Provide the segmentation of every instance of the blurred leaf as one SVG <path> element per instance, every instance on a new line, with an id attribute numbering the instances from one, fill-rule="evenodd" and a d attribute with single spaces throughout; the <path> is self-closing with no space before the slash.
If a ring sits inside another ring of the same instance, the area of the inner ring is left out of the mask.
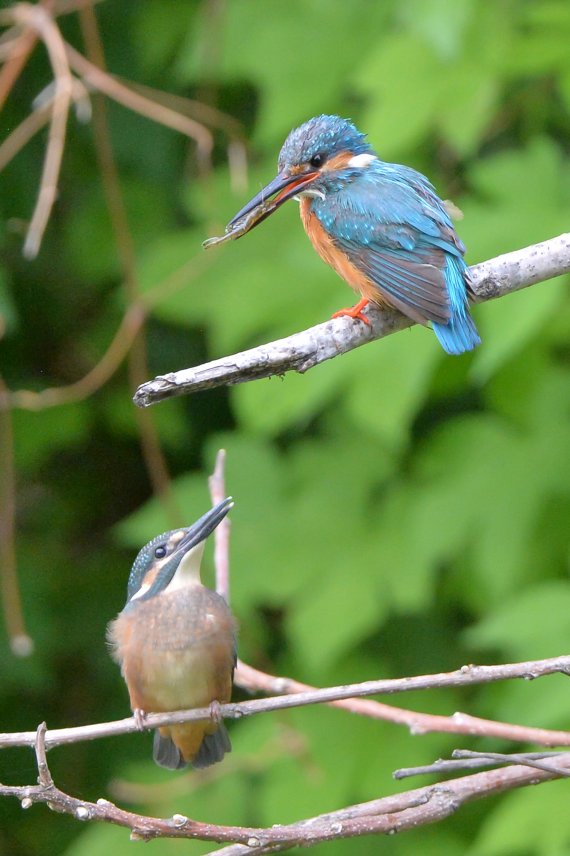
<path id="1" fill-rule="evenodd" d="M 17 330 L 18 324 L 18 319 L 17 310 L 9 289 L 8 284 L 7 273 L 0 268 L 0 341 L 5 335 L 10 335 Z"/>
<path id="2" fill-rule="evenodd" d="M 499 720 L 532 726 L 561 730 L 567 730 L 570 723 L 567 700 L 568 684 L 566 675 L 553 675 L 544 680 L 533 682 L 526 681 L 512 682 L 501 687 L 501 692 L 488 700 L 487 709 L 490 715 Z M 567 651 L 567 646 L 559 651 Z"/>
<path id="3" fill-rule="evenodd" d="M 132 844 L 129 838 L 129 829 L 109 824 L 88 825 L 77 838 L 72 845 L 65 849 L 62 856 L 107 856 L 110 852 L 119 856 L 123 856 L 131 852 Z"/>
<path id="4" fill-rule="evenodd" d="M 353 556 L 355 551 L 351 545 L 341 551 L 340 560 L 333 567 L 329 564 L 316 586 L 306 587 L 293 612 L 287 626 L 300 661 L 308 668 L 310 674 L 335 662 L 341 654 L 381 626 L 390 610 L 390 600 L 371 595 L 370 577 L 378 574 L 375 562 L 360 555 L 356 566 Z M 356 531 L 351 531 L 350 538 L 361 542 L 364 538 Z"/>
<path id="5" fill-rule="evenodd" d="M 412 329 L 387 338 L 379 343 L 366 346 L 341 357 L 346 363 L 351 372 L 345 403 L 357 425 L 381 439 L 395 449 L 406 445 L 411 423 L 423 403 L 435 365 L 441 361 L 441 352 L 433 334 L 420 329 Z"/>
<path id="6" fill-rule="evenodd" d="M 195 21 L 196 9 L 193 4 L 187 4 L 184 9 L 185 14 L 181 15 L 178 0 L 147 0 L 134 17 L 134 40 L 138 47 L 138 61 L 148 73 L 161 73 L 166 65 L 175 57 L 186 34 L 192 32 Z"/>
<path id="7" fill-rule="evenodd" d="M 549 238 L 565 230 L 569 195 L 568 180 L 568 166 L 563 162 L 560 151 L 552 141 L 542 138 L 535 140 L 524 149 L 507 151 L 480 161 L 470 172 L 477 196 L 457 201 L 466 216 L 461 224 L 461 232 L 467 246 L 470 260 L 477 261 Z M 532 293 L 544 290 L 544 285 L 532 288 Z M 496 301 L 489 305 L 494 308 Z"/>
<path id="8" fill-rule="evenodd" d="M 509 856 L 515 854 L 532 853 L 538 856 L 551 856 L 566 853 L 570 844 L 570 818 L 566 810 L 567 800 L 567 783 L 562 781 L 545 784 L 538 788 L 525 789 L 506 795 L 483 823 L 481 830 L 468 850 L 469 856 Z"/>
<path id="9" fill-rule="evenodd" d="M 524 660 L 551 657 L 567 650 L 570 631 L 570 583 L 562 580 L 550 580 L 530 587 L 488 610 L 487 614 L 474 626 L 466 631 L 466 638 L 470 644 L 486 649 L 499 648 L 507 660 Z"/>
<path id="10" fill-rule="evenodd" d="M 476 14 L 470 14 L 470 2 L 455 3 L 455 13 L 448 22 L 449 6 L 431 1 L 428 14 L 417 15 L 409 30 L 394 34 L 387 43 L 379 43 L 374 53 L 359 66 L 354 78 L 357 86 L 369 97 L 370 103 L 362 122 L 383 159 L 397 158 L 399 152 L 417 144 L 437 127 L 458 150 L 464 153 L 472 151 L 481 137 L 497 98 L 496 68 L 500 63 L 512 24 L 505 10 L 479 3 Z M 470 48 L 462 53 L 457 52 L 460 40 Z M 408 13 L 413 21 L 413 7 Z M 394 68 L 398 75 L 394 81 Z"/>
<path id="11" fill-rule="evenodd" d="M 219 73 L 222 80 L 246 80 L 263 91 L 256 137 L 263 144 L 279 145 L 292 127 L 318 113 L 338 111 L 349 73 L 363 54 L 378 41 L 389 12 L 389 4 L 371 4 L 363 0 L 352 0 L 351 4 L 331 4 L 325 0 L 291 0 L 285 5 L 275 0 L 267 0 L 261 15 L 256 0 L 240 0 L 239 4 L 229 4 L 226 8 L 222 45 L 216 44 L 220 34 L 208 30 L 208 21 L 204 16 L 202 33 L 192 43 L 186 56 L 181 57 L 178 67 L 181 79 L 201 79 L 204 57 L 214 49 L 219 57 Z M 366 21 L 366 27 L 359 27 L 359 39 L 345 39 L 346 33 L 359 21 Z M 274 150 L 275 163 L 279 153 Z"/>
<path id="12" fill-rule="evenodd" d="M 312 369 L 309 376 L 290 372 L 280 378 L 274 378 L 237 386 L 232 393 L 236 411 L 243 426 L 253 432 L 271 435 L 279 434 L 291 427 L 298 429 L 320 414 L 326 405 L 332 401 L 347 384 L 352 373 L 352 367 L 346 365 L 342 357 L 322 366 L 317 366 Z"/>
<path id="13" fill-rule="evenodd" d="M 438 95 L 436 88 L 438 61 L 430 48 L 418 37 L 405 33 L 393 36 L 387 44 L 381 42 L 375 53 L 361 62 L 353 76 L 355 85 L 371 99 L 371 105 L 364 115 L 362 121 L 370 140 L 383 159 L 389 160 L 395 153 L 415 144 L 431 128 Z M 398 69 L 398 86 L 393 85 L 393 69 Z"/>
<path id="14" fill-rule="evenodd" d="M 102 188 L 98 184 L 77 200 L 73 216 L 73 228 L 68 236 L 67 247 L 70 262 L 80 277 L 96 282 L 118 275 L 118 255 L 116 246 L 112 236 L 111 224 Z M 164 197 L 157 189 L 146 184 L 123 182 L 123 189 L 127 213 L 136 248 L 142 250 L 157 233 L 161 233 L 163 224 L 168 223 L 168 211 Z"/>
<path id="15" fill-rule="evenodd" d="M 53 456 L 54 452 L 62 453 L 77 447 L 87 439 L 89 428 L 88 409 L 78 404 L 66 404 L 53 408 L 49 408 L 32 413 L 28 411 L 16 410 L 13 414 L 16 464 L 24 471 L 33 472 Z"/>
<path id="16" fill-rule="evenodd" d="M 444 0 L 411 0 L 406 4 L 397 9 L 397 15 L 408 30 L 416 33 L 425 37 L 444 59 L 457 56 L 464 44 L 464 38 L 469 24 L 475 12 L 476 4 L 473 0 L 460 0 L 452 5 Z"/>

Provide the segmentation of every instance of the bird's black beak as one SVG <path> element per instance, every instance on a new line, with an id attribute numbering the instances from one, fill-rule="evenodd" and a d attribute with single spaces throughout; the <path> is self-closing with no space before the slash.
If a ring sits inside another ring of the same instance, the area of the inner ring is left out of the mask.
<path id="1" fill-rule="evenodd" d="M 239 224 L 242 219 L 259 207 L 261 211 L 260 216 L 252 219 L 251 226 L 245 231 L 249 231 L 265 219 L 286 201 L 302 191 L 307 187 L 321 174 L 317 171 L 311 171 L 302 173 L 292 174 L 282 171 L 241 209 L 229 222 L 226 231 L 230 231 Z"/>
<path id="2" fill-rule="evenodd" d="M 234 505 L 232 497 L 228 497 L 203 515 L 200 519 L 189 528 L 179 543 L 174 555 L 180 558 L 208 537 L 220 523 Z"/>
<path id="3" fill-rule="evenodd" d="M 138 597 L 138 601 L 148 600 L 166 589 L 173 578 L 183 558 L 188 552 L 206 539 L 222 521 L 234 505 L 232 497 L 228 497 L 208 511 L 195 523 L 187 529 L 169 560 L 158 572 L 148 591 Z"/>

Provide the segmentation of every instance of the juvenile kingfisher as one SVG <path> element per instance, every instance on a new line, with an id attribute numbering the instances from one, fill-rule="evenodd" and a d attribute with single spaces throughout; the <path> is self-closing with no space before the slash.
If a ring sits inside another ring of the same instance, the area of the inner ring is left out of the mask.
<path id="1" fill-rule="evenodd" d="M 191 763 L 197 769 L 219 762 L 232 748 L 223 723 L 214 715 L 215 703 L 229 702 L 236 659 L 236 626 L 230 609 L 222 597 L 201 584 L 200 567 L 205 540 L 234 505 L 229 497 L 210 510 L 190 527 L 172 530 L 154 538 L 139 552 L 129 576 L 126 606 L 108 628 L 108 637 L 128 688 L 131 706 L 137 719 L 147 712 L 163 712 L 212 706 L 212 719 L 162 727 L 155 731 L 153 757 L 158 765 L 171 769 L 181 769 Z"/>
<path id="2" fill-rule="evenodd" d="M 291 197 L 299 200 L 302 223 L 316 251 L 362 298 L 353 308 L 341 310 L 334 315 L 348 315 L 370 323 L 362 311 L 368 302 L 396 308 L 414 321 L 426 325 L 430 322 L 446 353 L 458 354 L 471 350 L 481 342 L 469 312 L 468 299 L 471 283 L 468 268 L 463 258 L 465 247 L 457 235 L 444 203 L 426 177 L 410 167 L 383 162 L 352 122 L 337 116 L 322 115 L 309 120 L 289 134 L 279 154 L 277 176 L 228 223 L 228 237 L 240 237 L 268 216 Z"/>

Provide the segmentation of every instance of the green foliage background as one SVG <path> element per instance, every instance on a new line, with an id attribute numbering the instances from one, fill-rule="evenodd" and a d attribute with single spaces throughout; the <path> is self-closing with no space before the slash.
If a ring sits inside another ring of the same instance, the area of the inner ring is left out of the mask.
<path id="1" fill-rule="evenodd" d="M 183 521 L 192 522 L 208 505 L 206 479 L 219 446 L 228 451 L 227 484 L 237 503 L 232 514 L 232 603 L 240 624 L 240 655 L 255 666 L 319 685 L 452 669 L 466 662 L 498 662 L 558 655 L 568 650 L 570 631 L 570 303 L 567 278 L 474 309 L 484 344 L 474 355 L 446 358 L 432 334 L 415 328 L 322 365 L 303 377 L 293 375 L 161 404 L 153 410 Z M 244 124 L 251 158 L 248 189 L 231 191 L 224 133 L 217 133 L 214 172 L 198 178 L 194 148 L 186 140 L 118 107 L 110 107 L 110 121 L 143 289 L 159 288 L 169 274 L 187 264 L 187 285 L 158 302 L 147 327 L 151 376 L 280 337 L 326 318 L 353 296 L 310 249 L 292 203 L 245 239 L 203 257 L 200 241 L 218 231 L 248 196 L 273 176 L 279 146 L 290 129 L 320 111 L 350 116 L 366 131 L 384 159 L 406 162 L 429 174 L 443 197 L 452 197 L 466 215 L 458 227 L 472 263 L 567 231 L 570 196 L 570 7 L 567 1 L 447 0 L 235 0 L 227 3 L 109 0 L 97 7 L 109 69 L 128 78 L 217 106 Z M 123 605 L 126 580 L 135 551 L 174 521 L 152 493 L 141 456 L 131 388 L 123 369 L 86 401 L 35 412 L 14 410 L 18 521 L 17 555 L 26 619 L 37 648 L 30 659 L 17 660 L 1 640 L 0 728 L 5 731 L 80 724 L 125 716 L 129 707 L 119 672 L 106 653 L 105 625 Z M 60 787 L 87 799 L 109 796 L 142 812 L 256 826 L 282 823 L 394 791 L 393 768 L 429 762 L 457 746 L 480 747 L 492 744 L 438 735 L 413 737 L 403 729 L 319 707 L 254 717 L 231 727 L 234 752 L 210 781 L 170 774 L 152 765 L 148 734 L 53 750 L 49 758 Z M 71 123 L 56 210 L 37 261 L 23 261 L 17 223 L 32 212 L 45 142 L 40 134 L 0 176 L 0 311 L 7 326 L 0 347 L 3 379 L 11 389 L 61 386 L 81 377 L 102 355 L 125 311 L 118 258 L 94 155 L 91 126 Z M 463 854 L 493 856 L 570 853 L 569 784 L 562 781 L 466 808 L 445 823 L 395 838 L 323 844 L 318 853 Z M 416 709 L 449 714 L 456 711 L 551 728 L 570 728 L 568 681 L 555 677 L 459 692 L 441 690 L 393 700 Z M 84 856 L 131 853 L 126 830 L 102 826 L 87 827 L 38 806 L 24 816 L 16 801 L 0 805 L 0 850 L 13 856 L 44 853 Z M 5 108 L 4 131 L 22 121 L 50 73 L 40 48 Z M 0 782 L 24 784 L 36 778 L 32 752 L 7 749 L 0 754 Z M 201 843 L 157 841 L 147 846 L 153 855 L 212 850 Z M 72 15 L 61 23 L 67 38 L 82 47 Z"/>

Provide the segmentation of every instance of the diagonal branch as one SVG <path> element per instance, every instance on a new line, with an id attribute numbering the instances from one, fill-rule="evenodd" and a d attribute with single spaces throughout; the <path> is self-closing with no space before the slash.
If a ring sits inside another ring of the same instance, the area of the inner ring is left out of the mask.
<path id="1" fill-rule="evenodd" d="M 570 753 L 558 755 L 556 772 L 519 765 L 479 773 L 358 804 L 286 825 L 277 824 L 269 828 L 238 827 L 199 822 L 178 813 L 167 819 L 140 815 L 122 809 L 105 799 L 98 799 L 96 803 L 81 800 L 67 794 L 56 787 L 49 771 L 45 754 L 43 725 L 39 727 L 35 743 L 40 784 L 33 786 L 12 786 L 0 784 L 0 796 L 12 796 L 20 800 L 23 809 L 28 809 L 35 803 L 46 803 L 51 810 L 72 815 L 80 821 L 98 820 L 119 825 L 131 830 L 131 840 L 150 840 L 156 838 L 174 838 L 197 839 L 231 844 L 217 853 L 226 856 L 237 856 L 253 852 L 260 854 L 279 852 L 297 846 L 313 846 L 320 842 L 373 834 L 388 834 L 404 831 L 445 819 L 466 803 L 517 788 L 558 778 L 570 768 Z"/>
<path id="2" fill-rule="evenodd" d="M 162 375 L 141 385 L 135 393 L 134 402 L 142 408 L 171 397 L 195 392 L 223 385 L 230 385 L 282 374 L 289 371 L 305 372 L 316 365 L 367 343 L 411 326 L 412 322 L 396 311 L 378 309 L 371 307 L 368 311 L 370 327 L 346 317 L 336 318 L 285 338 L 195 367 Z M 570 232 L 555 238 L 502 255 L 472 267 L 473 287 L 476 303 L 496 298 L 545 280 L 570 272 Z"/>
<path id="3" fill-rule="evenodd" d="M 312 688 L 283 695 L 220 705 L 219 711 L 222 718 L 239 719 L 260 713 L 379 694 L 388 695 L 419 690 L 467 686 L 490 683 L 510 679 L 531 679 L 557 673 L 570 675 L 570 654 L 550 659 L 509 664 L 485 666 L 469 665 L 452 672 L 393 679 L 385 679 L 318 689 Z M 507 739 L 529 741 L 545 745 L 570 746 L 570 732 L 541 729 L 482 720 L 462 714 L 455 714 L 451 717 L 429 717 L 429 724 L 421 719 L 426 715 L 413 713 L 417 725 L 413 733 L 425 733 L 429 731 L 446 731 L 491 736 L 501 736 Z M 48 749 L 61 745 L 139 731 L 139 726 L 133 716 L 119 721 L 46 731 L 45 744 Z M 167 713 L 149 713 L 145 715 L 144 726 L 150 729 L 170 724 L 211 719 L 210 707 Z M 35 746 L 37 734 L 33 732 L 0 733 L 0 749 L 17 746 Z M 432 718 L 453 723 L 448 727 L 438 727 L 431 723 Z M 237 677 L 247 668 L 239 662 Z M 498 735 L 493 726 L 499 726 L 502 730 Z M 248 685 L 241 679 L 241 686 Z"/>
<path id="4" fill-rule="evenodd" d="M 566 745 L 567 738 L 563 732 L 554 732 L 540 728 L 484 719 L 460 712 L 456 712 L 450 716 L 420 712 L 362 697 L 358 694 L 350 698 L 345 697 L 324 702 L 329 706 L 343 709 L 354 714 L 407 727 L 413 735 L 432 733 L 448 733 L 490 737 L 510 741 L 533 742 L 540 745 Z M 316 688 L 288 677 L 277 677 L 260 671 L 239 660 L 234 681 L 236 685 L 250 692 L 263 692 L 267 694 L 277 694 L 316 692 Z M 468 673 L 472 667 L 466 666 L 458 671 Z"/>

